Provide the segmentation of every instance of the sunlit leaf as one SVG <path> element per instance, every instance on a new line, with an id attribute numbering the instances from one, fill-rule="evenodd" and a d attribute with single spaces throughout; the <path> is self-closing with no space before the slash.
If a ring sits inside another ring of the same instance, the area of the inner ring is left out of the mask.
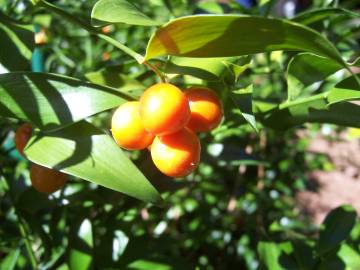
<path id="1" fill-rule="evenodd" d="M 159 23 L 153 20 L 143 13 L 133 4 L 128 1 L 124 0 L 100 0 L 94 5 L 91 16 L 92 20 L 92 24 L 96 26 L 102 26 L 111 23 L 124 23 L 132 25 L 137 25 L 150 26 L 159 25 Z"/>
<path id="2" fill-rule="evenodd" d="M 334 46 L 326 39 L 318 33 L 311 29 L 299 24 L 285 20 L 246 16 L 234 15 L 200 15 L 178 18 L 164 25 L 153 35 L 148 44 L 145 60 L 164 55 L 170 55 L 194 57 L 219 57 L 238 56 L 278 50 L 304 51 L 311 52 L 326 57 L 330 58 L 342 65 L 345 65 L 340 55 Z"/>
<path id="3" fill-rule="evenodd" d="M 56 132 L 47 134 L 39 133 L 30 140 L 25 150 L 27 157 L 34 162 L 47 167 L 55 168 L 64 172 L 103 186 L 126 194 L 144 201 L 155 203 L 161 201 L 160 195 L 144 176 L 117 145 L 111 137 L 87 122 L 82 121 L 78 123 Z"/>
<path id="4" fill-rule="evenodd" d="M 52 74 L 48 74 L 23 72 L 17 73 L 0 74 L 0 116 L 20 119 L 31 123 L 41 129 L 48 130 L 55 130 L 73 123 L 102 111 L 115 107 L 124 102 L 133 98 L 130 95 L 119 90 L 82 81 L 73 78 Z"/>

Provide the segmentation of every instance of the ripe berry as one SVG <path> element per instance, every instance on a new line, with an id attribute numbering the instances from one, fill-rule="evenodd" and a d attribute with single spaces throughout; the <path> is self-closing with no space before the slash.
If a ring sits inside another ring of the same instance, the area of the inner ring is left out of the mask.
<path id="1" fill-rule="evenodd" d="M 218 96 L 213 90 L 203 87 L 193 87 L 184 92 L 189 102 L 191 113 L 191 117 L 187 127 L 196 132 L 204 132 L 209 131 L 217 127 L 220 123 L 222 119 L 223 115 L 223 110 L 221 101 Z"/>
<path id="2" fill-rule="evenodd" d="M 143 94 L 140 100 L 140 113 L 144 127 L 147 131 L 157 135 L 167 135 L 178 131 L 184 127 L 188 122 L 190 118 L 190 109 L 188 101 L 183 93 L 180 89 L 173 85 L 165 83 L 159 83 L 148 88 Z"/>
<path id="3" fill-rule="evenodd" d="M 113 114 L 111 126 L 113 136 L 117 144 L 122 147 L 126 149 L 133 150 L 138 150 L 143 149 L 149 146 L 152 142 L 154 138 L 153 134 L 147 132 L 144 128 L 142 122 L 140 118 L 139 109 L 139 101 L 133 101 L 122 104 Z"/>
<path id="4" fill-rule="evenodd" d="M 199 140 L 195 133 L 188 129 L 184 128 L 177 132 L 169 135 L 155 137 L 154 141 L 151 146 L 151 155 L 154 163 L 161 172 L 171 177 L 184 177 L 191 173 L 198 165 L 200 160 L 200 154 L 201 148 Z"/>
<path id="5" fill-rule="evenodd" d="M 30 177 L 32 184 L 33 187 L 38 191 L 44 193 L 52 193 L 58 190 L 64 186 L 67 180 L 67 176 L 64 174 L 58 171 L 41 166 L 36 164 L 32 164 L 31 166 L 30 173 Z"/>
<path id="6" fill-rule="evenodd" d="M 14 139 L 15 146 L 18 151 L 21 155 L 25 157 L 24 150 L 25 147 L 31 136 L 32 132 L 32 128 L 30 124 L 26 123 L 17 128 Z"/>

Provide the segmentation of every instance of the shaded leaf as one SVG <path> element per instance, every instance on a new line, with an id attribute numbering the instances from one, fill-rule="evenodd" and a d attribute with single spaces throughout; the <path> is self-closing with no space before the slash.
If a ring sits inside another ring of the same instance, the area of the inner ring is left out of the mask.
<path id="1" fill-rule="evenodd" d="M 253 86 L 249 85 L 247 88 L 235 90 L 231 93 L 232 98 L 240 111 L 241 114 L 244 118 L 251 126 L 257 133 L 259 131 L 258 130 L 256 126 L 256 122 L 255 117 L 252 110 L 252 98 Z"/>
<path id="2" fill-rule="evenodd" d="M 261 119 L 264 124 L 273 128 L 283 130 L 294 126 L 303 124 L 307 122 L 322 123 L 330 123 L 344 126 L 355 127 L 360 127 L 360 120 L 358 116 L 360 112 L 360 106 L 350 101 L 360 99 L 360 91 L 354 76 L 352 76 L 339 83 L 331 90 L 320 94 L 305 98 L 298 98 L 297 100 L 280 104 L 275 107 L 272 103 L 267 106 L 261 105 L 259 108 L 256 103 L 254 107 L 256 110 L 258 120 Z"/>
<path id="3" fill-rule="evenodd" d="M 298 14 L 291 20 L 302 24 L 308 25 L 328 18 L 332 16 L 347 16 L 350 18 L 359 18 L 360 14 L 358 13 L 352 12 L 348 10 L 340 8 L 319 8 L 321 9 L 316 9 L 308 10 L 304 12 Z"/>
<path id="4" fill-rule="evenodd" d="M 23 70 L 29 69 L 32 52 L 34 48 L 34 35 L 31 29 L 31 25 L 27 25 L 21 24 L 9 18 L 0 12 L 0 38 L 1 42 L 0 59 L 0 64 L 10 71 Z"/>
<path id="5" fill-rule="evenodd" d="M 92 24 L 96 26 L 102 26 L 111 23 L 124 23 L 132 25 L 137 25 L 150 26 L 159 25 L 160 23 L 153 20 L 143 13 L 135 6 L 131 3 L 125 0 L 100 0 L 94 5 L 91 16 Z"/>
<path id="6" fill-rule="evenodd" d="M 161 201 L 160 195 L 144 176 L 117 145 L 111 137 L 89 123 L 83 121 L 54 133 L 44 134 L 40 133 L 32 137 L 25 150 L 27 157 L 34 162 L 47 167 L 55 168 L 64 172 L 128 195 L 145 201 L 155 203 Z"/>
<path id="7" fill-rule="evenodd" d="M 285 20 L 246 16 L 230 15 L 200 15 L 179 18 L 169 22 L 161 27 L 151 38 L 148 44 L 145 60 L 164 55 L 172 55 L 194 57 L 219 57 L 238 56 L 278 50 L 306 51 L 330 58 L 342 65 L 345 65 L 341 57 L 334 46 L 326 39 L 318 33 L 311 29 L 299 24 Z"/>
<path id="8" fill-rule="evenodd" d="M 342 241 L 346 239 L 349 235 L 356 222 L 356 211 L 349 205 L 344 205 L 333 210 L 327 215 L 321 227 L 320 232 L 318 243 L 318 251 L 320 255 L 322 255 L 338 247 Z"/>
<path id="9" fill-rule="evenodd" d="M 69 265 L 70 269 L 74 269 L 85 270 L 91 269 L 92 259 L 93 256 L 92 251 L 93 248 L 92 225 L 89 219 L 85 219 L 81 224 L 79 228 L 77 236 L 73 242 L 71 246 L 72 247 L 69 252 Z"/>
<path id="10" fill-rule="evenodd" d="M 236 60 L 236 57 L 216 58 L 201 58 L 181 57 L 177 57 L 173 56 L 166 63 L 164 69 L 165 73 L 172 74 L 190 75 L 204 80 L 211 81 L 219 81 L 227 66 L 223 63 L 226 61 L 230 63 Z"/>
<path id="11" fill-rule="evenodd" d="M 41 129 L 48 130 L 55 130 L 68 125 L 105 110 L 115 107 L 124 102 L 133 98 L 129 95 L 119 90 L 82 81 L 69 77 L 51 74 L 24 72 L 18 73 L 9 73 L 0 75 L 0 116 L 20 119 L 33 124 Z"/>

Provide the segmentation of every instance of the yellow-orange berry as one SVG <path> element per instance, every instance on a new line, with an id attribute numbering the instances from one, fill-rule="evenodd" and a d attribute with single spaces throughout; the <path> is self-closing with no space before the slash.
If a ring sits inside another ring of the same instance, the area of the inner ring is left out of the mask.
<path id="1" fill-rule="evenodd" d="M 62 188 L 65 184 L 67 180 L 67 176 L 64 174 L 58 171 L 41 166 L 36 164 L 32 164 L 31 166 L 30 173 L 30 177 L 32 185 L 37 191 L 44 193 L 52 193 Z"/>
<path id="2" fill-rule="evenodd" d="M 129 150 L 140 150 L 145 148 L 149 146 L 152 142 L 154 138 L 153 134 L 147 132 L 144 128 L 142 122 L 140 118 L 139 107 L 139 101 L 133 101 L 125 103 L 118 107 L 118 108 L 113 115 L 112 119 L 111 128 L 112 134 L 117 144 L 122 147 Z"/>
<path id="3" fill-rule="evenodd" d="M 186 128 L 185 128 L 175 133 L 163 136 L 156 136 L 151 146 L 151 155 L 154 163 L 159 170 L 166 175 L 172 177 L 184 177 L 191 173 L 199 165 L 201 146 L 198 138 L 194 132 Z"/>
<path id="4" fill-rule="evenodd" d="M 157 135 L 167 135 L 178 131 L 184 127 L 188 122 L 190 118 L 190 109 L 188 101 L 182 91 L 174 85 L 166 83 L 160 83 L 150 87 L 145 91 L 140 99 L 140 114 L 144 127 L 147 131 Z"/>
<path id="5" fill-rule="evenodd" d="M 25 147 L 31 136 L 32 132 L 32 126 L 26 122 L 19 127 L 17 128 L 14 139 L 15 146 L 21 155 L 25 157 L 24 150 Z"/>
<path id="6" fill-rule="evenodd" d="M 204 132 L 209 131 L 217 127 L 220 123 L 222 119 L 223 115 L 223 110 L 221 101 L 218 96 L 213 90 L 203 87 L 193 87 L 184 92 L 189 102 L 191 112 L 191 116 L 190 120 L 187 125 L 187 127 L 196 132 Z"/>

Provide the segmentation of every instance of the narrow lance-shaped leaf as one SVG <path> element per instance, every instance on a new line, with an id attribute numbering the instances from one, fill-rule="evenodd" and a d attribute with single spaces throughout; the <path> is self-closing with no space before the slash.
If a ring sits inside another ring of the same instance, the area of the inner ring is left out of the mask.
<path id="1" fill-rule="evenodd" d="M 259 17 L 232 15 L 198 15 L 179 18 L 169 22 L 156 31 L 148 43 L 145 60 L 164 55 L 170 55 L 194 57 L 219 57 L 238 56 L 278 50 L 305 51 L 314 53 L 332 59 L 342 65 L 346 66 L 336 48 L 325 38 L 317 32 L 300 24 L 285 20 Z"/>
<path id="2" fill-rule="evenodd" d="M 10 71 L 23 70 L 29 69 L 30 65 L 30 60 L 32 55 L 32 51 L 34 47 L 34 36 L 31 25 L 27 25 L 21 24 L 15 21 L 1 13 L 0 14 L 0 38 L 1 42 L 0 57 L 0 64 Z"/>
<path id="3" fill-rule="evenodd" d="M 58 75 L 26 72 L 21 72 L 17 73 L 0 74 L 0 116 L 20 119 L 31 123 L 41 129 L 48 130 L 55 130 L 63 127 L 105 110 L 115 107 L 124 102 L 133 98 L 130 95 L 119 90 L 82 81 L 72 78 Z"/>
<path id="4" fill-rule="evenodd" d="M 101 26 L 112 23 L 124 23 L 134 25 L 152 26 L 162 24 L 150 18 L 139 10 L 138 8 L 128 1 L 124 0 L 99 0 L 94 6 L 91 14 L 92 24 L 95 26 Z"/>
<path id="5" fill-rule="evenodd" d="M 123 151 L 119 148 L 111 137 L 87 122 L 82 121 L 56 132 L 47 134 L 39 133 L 32 137 L 25 150 L 27 157 L 34 162 L 47 167 L 55 168 L 64 172 L 128 195 L 147 202 L 157 203 L 162 199 L 157 191 L 145 177 L 129 159 Z"/>
<path id="6" fill-rule="evenodd" d="M 360 18 L 360 14 L 352 11 L 340 8 L 321 8 L 319 9 L 314 9 L 310 10 L 300 13 L 293 18 L 292 17 L 292 21 L 307 25 L 335 16 L 346 16 L 350 18 Z"/>
<path id="7" fill-rule="evenodd" d="M 356 127 L 360 127 L 360 120 L 358 116 L 360 113 L 360 107 L 358 104 L 351 102 L 351 101 L 360 99 L 360 89 L 354 76 L 352 76 L 339 83 L 331 90 L 320 94 L 305 98 L 300 98 L 294 101 L 288 101 L 276 106 L 267 106 L 268 108 L 260 103 L 261 107 L 255 106 L 257 117 L 259 119 L 266 125 L 275 129 L 285 129 L 308 122 L 321 123 L 330 123 L 345 126 Z"/>
<path id="8" fill-rule="evenodd" d="M 288 94 L 288 101 L 294 100 L 298 98 L 304 88 L 314 83 L 325 79 L 325 78 L 343 68 L 343 66 L 332 60 L 312 54 L 304 53 L 296 56 L 291 60 L 288 66 L 287 74 Z"/>
<path id="9" fill-rule="evenodd" d="M 240 111 L 240 113 L 255 131 L 258 132 L 258 130 L 256 126 L 256 122 L 255 117 L 252 111 L 252 99 L 253 85 L 249 85 L 249 86 L 243 89 L 240 89 L 232 91 L 231 96 Z"/>

